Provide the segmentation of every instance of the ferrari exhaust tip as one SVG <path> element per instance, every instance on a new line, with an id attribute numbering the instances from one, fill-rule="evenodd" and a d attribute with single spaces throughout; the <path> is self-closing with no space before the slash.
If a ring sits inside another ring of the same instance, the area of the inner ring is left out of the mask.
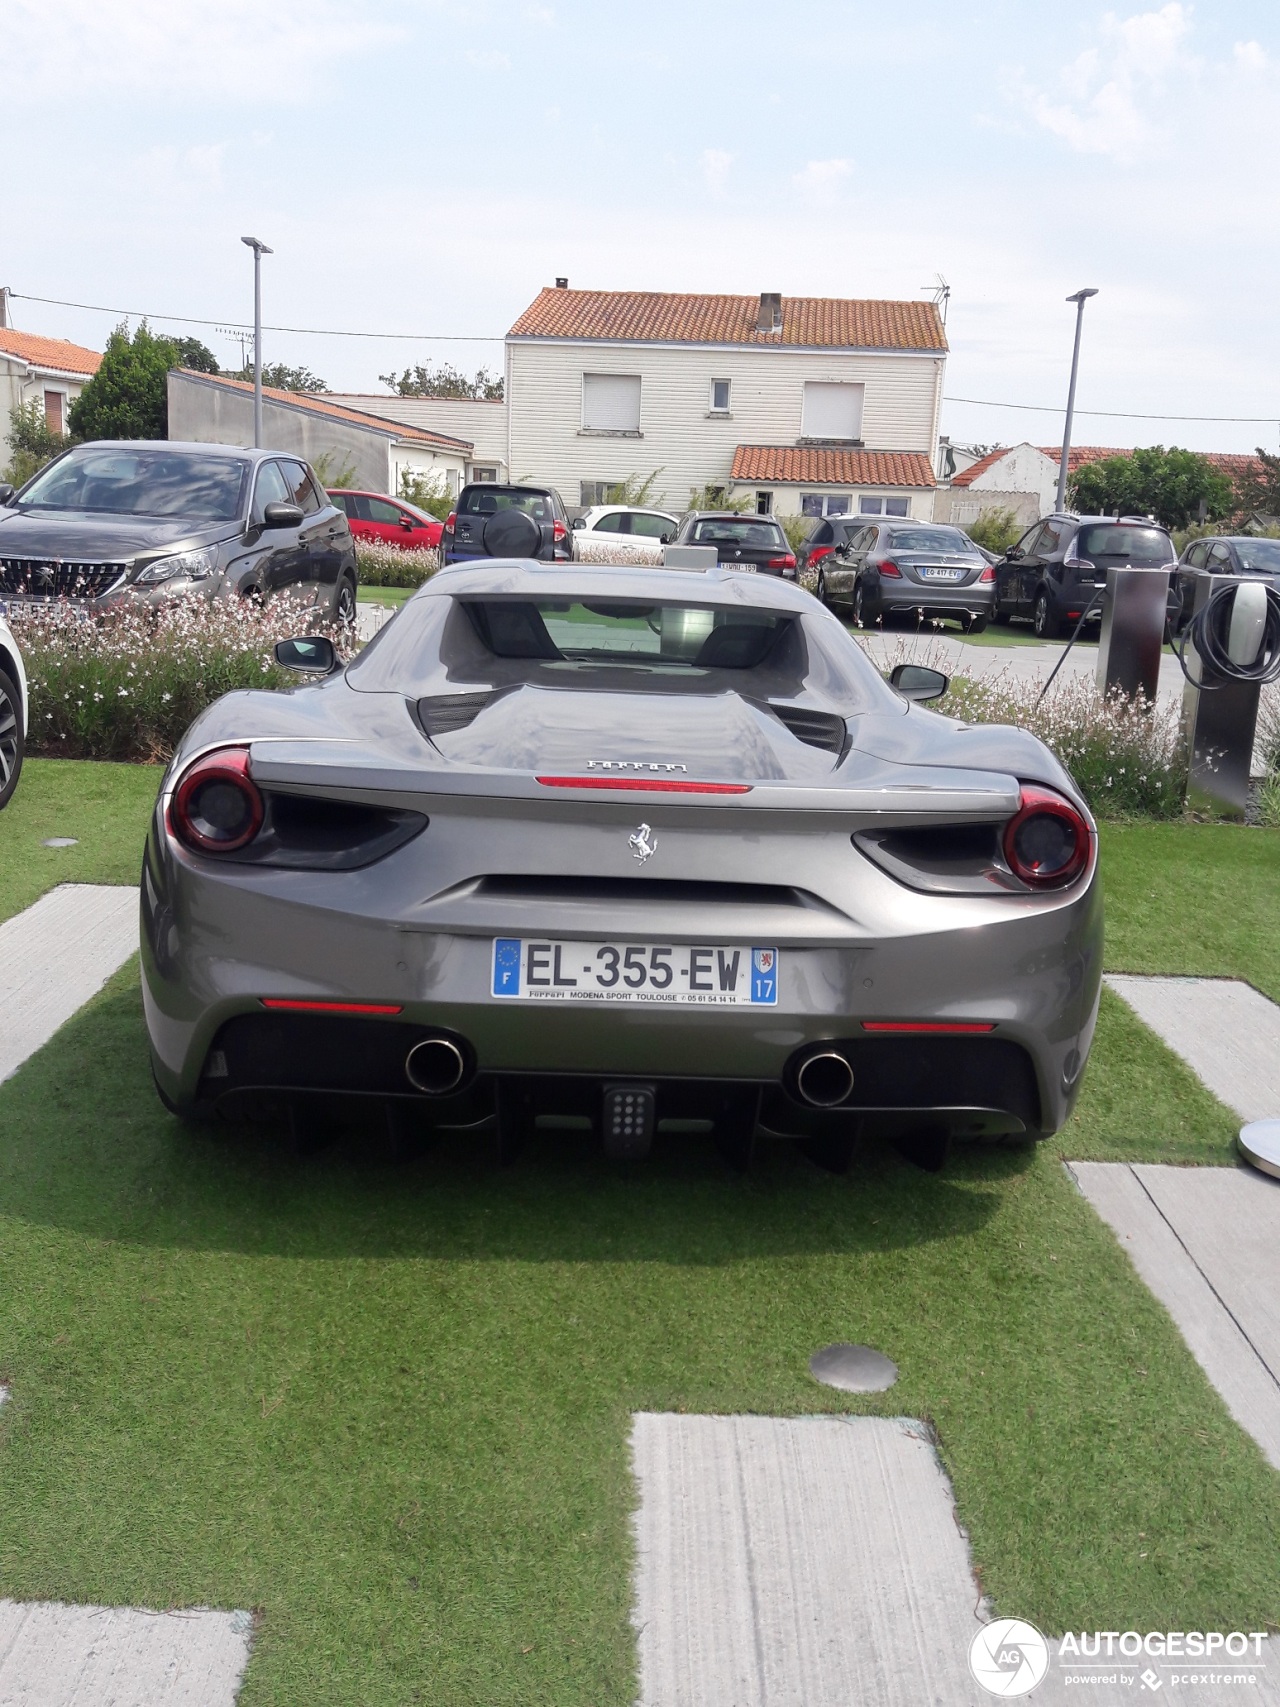
<path id="1" fill-rule="evenodd" d="M 462 1051 L 454 1042 L 442 1037 L 432 1037 L 417 1043 L 409 1052 L 405 1061 L 405 1072 L 410 1084 L 427 1095 L 437 1096 L 445 1095 L 459 1088 L 466 1073 L 467 1065 Z"/>
<path id="2" fill-rule="evenodd" d="M 819 1107 L 833 1107 L 845 1101 L 853 1089 L 854 1075 L 851 1065 L 843 1055 L 833 1050 L 827 1050 L 814 1053 L 806 1057 L 796 1069 L 796 1085 L 801 1098 L 811 1105 Z"/>

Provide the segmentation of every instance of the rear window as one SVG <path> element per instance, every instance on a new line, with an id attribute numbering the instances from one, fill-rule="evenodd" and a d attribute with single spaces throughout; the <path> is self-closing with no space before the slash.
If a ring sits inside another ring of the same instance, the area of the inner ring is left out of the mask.
<path id="1" fill-rule="evenodd" d="M 524 598 L 464 601 L 464 607 L 483 645 L 497 657 L 539 660 L 572 668 L 602 664 L 681 673 L 704 669 L 752 669 L 764 663 L 795 623 L 790 613 L 753 609 L 727 610 L 678 605 Z"/>
<path id="2" fill-rule="evenodd" d="M 1242 566 L 1245 570 L 1275 571 L 1280 569 L 1280 541 L 1268 539 L 1237 541 L 1237 553 Z"/>
<path id="3" fill-rule="evenodd" d="M 520 510 L 539 522 L 551 522 L 554 518 L 552 502 L 545 494 L 520 490 L 510 490 L 483 484 L 464 491 L 460 500 L 458 513 L 462 515 L 490 515 L 507 509 Z"/>
<path id="4" fill-rule="evenodd" d="M 1075 555 L 1089 559 L 1108 558 L 1135 563 L 1160 564 L 1173 561 L 1176 555 L 1168 536 L 1159 528 L 1122 524 L 1095 524 L 1081 529 L 1075 547 Z"/>
<path id="5" fill-rule="evenodd" d="M 748 517 L 739 518 L 726 517 L 703 519 L 694 524 L 692 543 L 711 545 L 727 544 L 739 547 L 778 550 L 785 549 L 786 542 L 779 526 L 775 523 Z"/>
<path id="6" fill-rule="evenodd" d="M 886 543 L 889 548 L 897 550 L 929 552 L 960 552 L 971 555 L 976 553 L 976 548 L 972 541 L 958 529 L 945 527 L 907 529 L 897 528 L 890 530 Z"/>

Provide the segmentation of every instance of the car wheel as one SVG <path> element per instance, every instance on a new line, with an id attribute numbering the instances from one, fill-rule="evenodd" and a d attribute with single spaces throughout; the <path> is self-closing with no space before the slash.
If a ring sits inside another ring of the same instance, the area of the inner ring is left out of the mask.
<path id="1" fill-rule="evenodd" d="M 355 623 L 357 607 L 356 589 L 349 579 L 345 578 L 340 582 L 333 611 L 334 620 L 342 627 L 349 628 Z"/>
<path id="2" fill-rule="evenodd" d="M 1037 594 L 1033 614 L 1033 630 L 1037 637 L 1046 640 L 1055 638 L 1061 633 L 1061 623 L 1052 616 L 1047 593 L 1043 589 Z"/>
<path id="3" fill-rule="evenodd" d="M 822 570 L 818 570 L 815 594 L 820 603 L 829 608 L 829 602 L 824 574 Z"/>
<path id="4" fill-rule="evenodd" d="M 22 726 L 22 701 L 18 688 L 6 672 L 0 671 L 0 808 L 4 807 L 16 789 L 22 766 L 25 744 L 25 732 Z"/>
<path id="5" fill-rule="evenodd" d="M 966 618 L 963 624 L 964 632 L 969 635 L 979 635 L 986 631 L 988 624 L 988 618 L 975 616 Z"/>

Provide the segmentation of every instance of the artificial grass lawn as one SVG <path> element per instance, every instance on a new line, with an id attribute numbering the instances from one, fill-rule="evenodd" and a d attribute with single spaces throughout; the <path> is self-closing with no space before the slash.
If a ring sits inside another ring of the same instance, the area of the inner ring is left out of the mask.
<path id="1" fill-rule="evenodd" d="M 789 1150 L 767 1151 L 746 1179 L 726 1172 L 704 1140 L 672 1141 L 646 1166 L 608 1168 L 584 1140 L 543 1133 L 517 1167 L 498 1173 L 459 1138 L 403 1170 L 381 1166 L 358 1136 L 307 1164 L 292 1160 L 269 1128 L 189 1133 L 162 1113 L 149 1082 L 135 970 L 129 969 L 0 1091 L 0 1375 L 13 1394 L 0 1414 L 0 1595 L 153 1605 L 204 1603 L 262 1610 L 243 1705 L 463 1703 L 619 1707 L 633 1700 L 627 1433 L 632 1410 L 869 1412 L 931 1419 L 988 1594 L 1042 1628 L 1262 1628 L 1280 1621 L 1274 1538 L 1280 1525 L 1280 1481 L 1228 1416 L 1168 1320 L 1060 1166 L 1059 1154 L 1228 1162 L 1233 1120 L 1118 1000 L 1106 998 L 1079 1112 L 1064 1135 L 1034 1153 L 978 1149 L 934 1177 L 870 1148 L 843 1180 L 822 1174 Z M 1112 938 L 1125 944 L 1129 910 L 1181 868 L 1178 835 L 1200 836 L 1198 866 L 1275 875 L 1280 834 L 1143 825 L 1103 831 Z M 39 824 L 60 798 L 97 802 L 99 833 L 77 876 L 133 880 L 155 774 L 131 792 L 111 765 L 34 768 L 22 783 Z M 805 1372 L 810 1351 L 839 1338 L 882 1347 L 904 1371 L 892 1392 L 861 1401 L 814 1385 Z M 1181 928 L 1226 962 L 1250 945 L 1193 902 L 1181 904 Z M 19 794 L 0 822 L 0 898 L 20 890 L 24 858 L 10 847 Z"/>

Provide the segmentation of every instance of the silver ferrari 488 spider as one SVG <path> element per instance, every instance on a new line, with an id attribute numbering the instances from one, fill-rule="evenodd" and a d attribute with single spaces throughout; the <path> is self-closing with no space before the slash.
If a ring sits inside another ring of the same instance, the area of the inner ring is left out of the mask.
<path id="1" fill-rule="evenodd" d="M 272 1101 L 306 1126 L 317 1106 L 357 1098 L 383 1111 L 394 1135 L 420 1127 L 473 1128 L 507 1155 L 540 1116 L 589 1118 L 611 1156 L 644 1155 L 656 1130 L 717 1129 L 729 1153 L 742 1158 L 756 1139 L 789 1137 L 838 1167 L 860 1133 L 883 1133 L 937 1162 L 956 1138 L 1039 1139 L 1063 1126 L 1078 1092 L 1098 1010 L 1102 925 L 1095 825 L 1070 776 L 1039 741 L 1020 729 L 956 722 L 917 703 L 945 691 L 946 678 L 907 666 L 886 682 L 839 621 L 802 589 L 750 574 L 498 561 L 439 572 L 344 669 L 322 638 L 281 643 L 280 660 L 316 674 L 294 690 L 230 693 L 195 720 L 166 772 L 148 840 L 142 886 L 142 972 L 155 1078 L 165 1104 L 188 1119 Z"/>

